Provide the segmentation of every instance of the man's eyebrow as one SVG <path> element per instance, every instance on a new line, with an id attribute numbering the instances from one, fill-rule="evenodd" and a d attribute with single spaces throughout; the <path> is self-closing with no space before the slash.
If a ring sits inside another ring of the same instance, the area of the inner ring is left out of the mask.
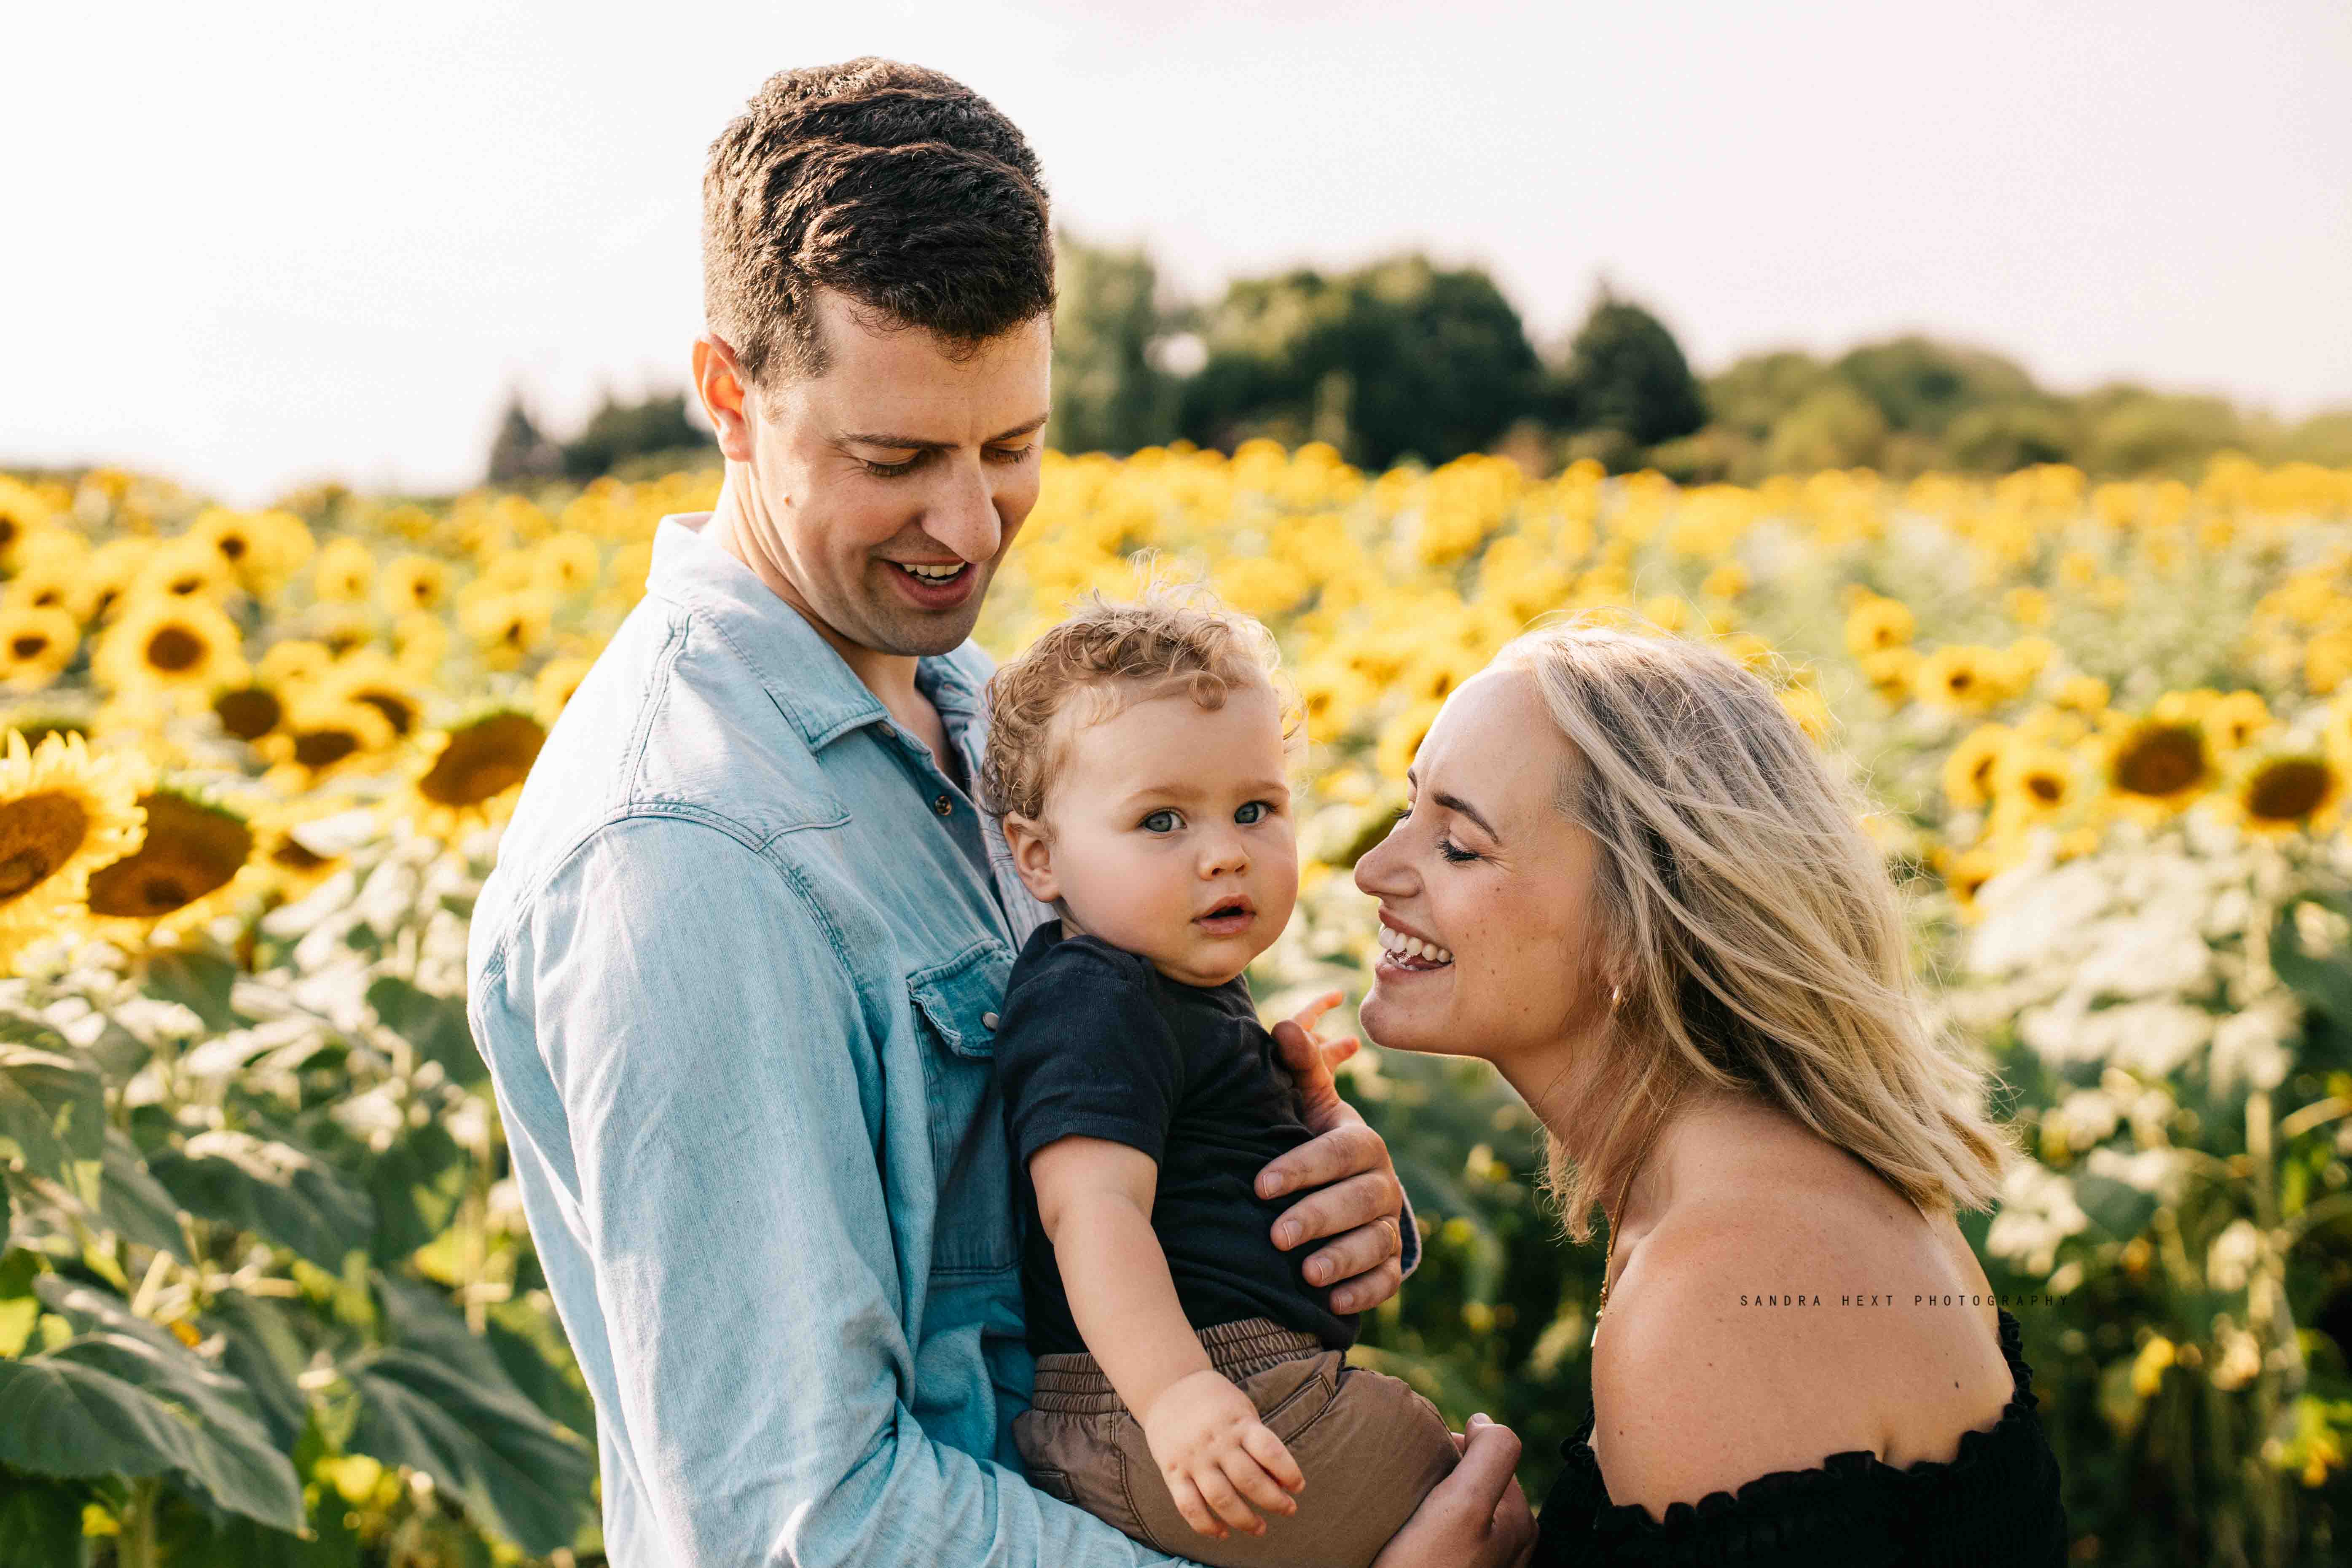
<path id="1" fill-rule="evenodd" d="M 848 432 L 837 437 L 839 443 L 866 445 L 893 449 L 952 451 L 960 443 L 891 433 Z M 1030 421 L 986 438 L 984 445 L 993 445 L 1034 433 L 1045 425 L 1049 416 L 1041 414 Z"/>

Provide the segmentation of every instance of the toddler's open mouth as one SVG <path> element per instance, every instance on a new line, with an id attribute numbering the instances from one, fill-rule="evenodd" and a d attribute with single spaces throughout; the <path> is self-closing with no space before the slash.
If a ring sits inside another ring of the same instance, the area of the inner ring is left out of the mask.
<path id="1" fill-rule="evenodd" d="M 1255 910 L 1251 901 L 1244 896 L 1223 900 L 1202 915 L 1195 918 L 1194 923 L 1215 935 L 1234 935 L 1247 930 L 1255 921 Z"/>

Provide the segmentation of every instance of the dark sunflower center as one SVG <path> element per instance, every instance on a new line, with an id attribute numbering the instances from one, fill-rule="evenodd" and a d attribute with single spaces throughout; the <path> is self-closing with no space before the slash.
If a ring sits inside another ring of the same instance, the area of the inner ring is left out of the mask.
<path id="1" fill-rule="evenodd" d="M 488 801 L 526 777 L 545 736 L 537 721 L 521 714 L 498 714 L 453 733 L 438 758 L 417 784 L 421 795 L 438 805 L 459 808 Z"/>
<path id="2" fill-rule="evenodd" d="M 2329 780 L 2326 765 L 2315 760 L 2298 758 L 2280 761 L 2263 768 L 2252 782 L 2247 803 L 2250 813 L 2257 818 L 2269 821 L 2294 821 L 2311 814 L 2324 799 Z"/>
<path id="3" fill-rule="evenodd" d="M 147 662 L 152 667 L 167 673 L 180 673 L 197 665 L 204 658 L 207 647 L 200 637 L 180 626 L 165 626 L 152 636 L 146 648 Z"/>
<path id="4" fill-rule="evenodd" d="M 2116 772 L 2116 786 L 2127 792 L 2154 796 L 2171 795 L 2191 785 L 2205 772 L 2205 754 L 2202 738 L 2195 729 L 2184 726 L 2165 726 L 2144 733 L 2125 748 Z"/>
<path id="5" fill-rule="evenodd" d="M 269 858 L 273 863 L 293 870 L 308 871 L 327 864 L 327 858 L 313 853 L 289 836 L 280 837 Z"/>
<path id="6" fill-rule="evenodd" d="M 226 732 L 239 739 L 252 742 L 274 729 L 282 715 L 282 707 L 276 696 L 264 688 L 251 687 L 225 692 L 214 700 L 213 709 Z"/>
<path id="7" fill-rule="evenodd" d="M 19 659 L 30 659 L 46 651 L 51 646 L 48 637 L 37 634 L 23 634 L 13 638 L 10 644 L 10 650 L 13 657 Z"/>
<path id="8" fill-rule="evenodd" d="M 242 537 L 232 534 L 223 537 L 218 542 L 217 548 L 224 556 L 233 562 L 240 560 L 248 549 L 247 542 Z"/>
<path id="9" fill-rule="evenodd" d="M 251 829 L 232 816 L 171 795 L 151 794 L 141 800 L 147 812 L 147 837 L 139 850 L 91 874 L 87 902 L 93 914 L 117 918 L 159 919 L 186 906 L 230 882 L 253 849 Z"/>
<path id="10" fill-rule="evenodd" d="M 415 716 L 415 707 L 395 693 L 381 691 L 368 691 L 357 694 L 356 700 L 375 709 L 384 715 L 395 735 L 405 736 L 414 726 Z"/>
<path id="11" fill-rule="evenodd" d="M 344 759 L 359 749 L 359 738 L 350 731 L 339 729 L 321 729 L 301 732 L 296 736 L 293 749 L 295 760 L 306 768 L 321 768 Z"/>
<path id="12" fill-rule="evenodd" d="M 79 848 L 88 831 L 89 816 L 80 800 L 61 791 L 46 791 L 0 804 L 0 902 L 15 899 L 44 880 Z"/>

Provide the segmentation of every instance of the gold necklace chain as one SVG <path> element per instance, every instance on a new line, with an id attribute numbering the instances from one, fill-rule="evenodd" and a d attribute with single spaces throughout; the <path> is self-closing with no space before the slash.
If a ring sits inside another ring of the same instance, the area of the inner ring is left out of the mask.
<path id="1" fill-rule="evenodd" d="M 1629 1172 L 1620 1190 L 1616 1215 L 1611 1218 L 1611 1240 L 1604 1262 L 1604 1274 L 1594 1314 L 1594 1329 L 1591 1343 L 1596 1345 L 1601 1321 L 1605 1308 L 1611 1282 L 1611 1268 L 1613 1263 L 1614 1247 L 1621 1229 L 1625 1200 L 1635 1173 Z"/>

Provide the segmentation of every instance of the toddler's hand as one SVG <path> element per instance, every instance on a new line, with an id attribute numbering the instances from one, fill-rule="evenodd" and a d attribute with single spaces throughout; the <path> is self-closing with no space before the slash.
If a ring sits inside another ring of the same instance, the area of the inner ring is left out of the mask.
<path id="1" fill-rule="evenodd" d="M 1291 1494 L 1304 1488 L 1305 1479 L 1284 1444 L 1263 1423 L 1248 1396 L 1222 1373 L 1203 1369 L 1168 1385 L 1139 1417 L 1150 1450 L 1181 1515 L 1199 1532 L 1220 1540 L 1230 1534 L 1227 1525 L 1261 1536 L 1267 1527 L 1248 1502 L 1279 1514 L 1294 1514 L 1298 1507 Z"/>

